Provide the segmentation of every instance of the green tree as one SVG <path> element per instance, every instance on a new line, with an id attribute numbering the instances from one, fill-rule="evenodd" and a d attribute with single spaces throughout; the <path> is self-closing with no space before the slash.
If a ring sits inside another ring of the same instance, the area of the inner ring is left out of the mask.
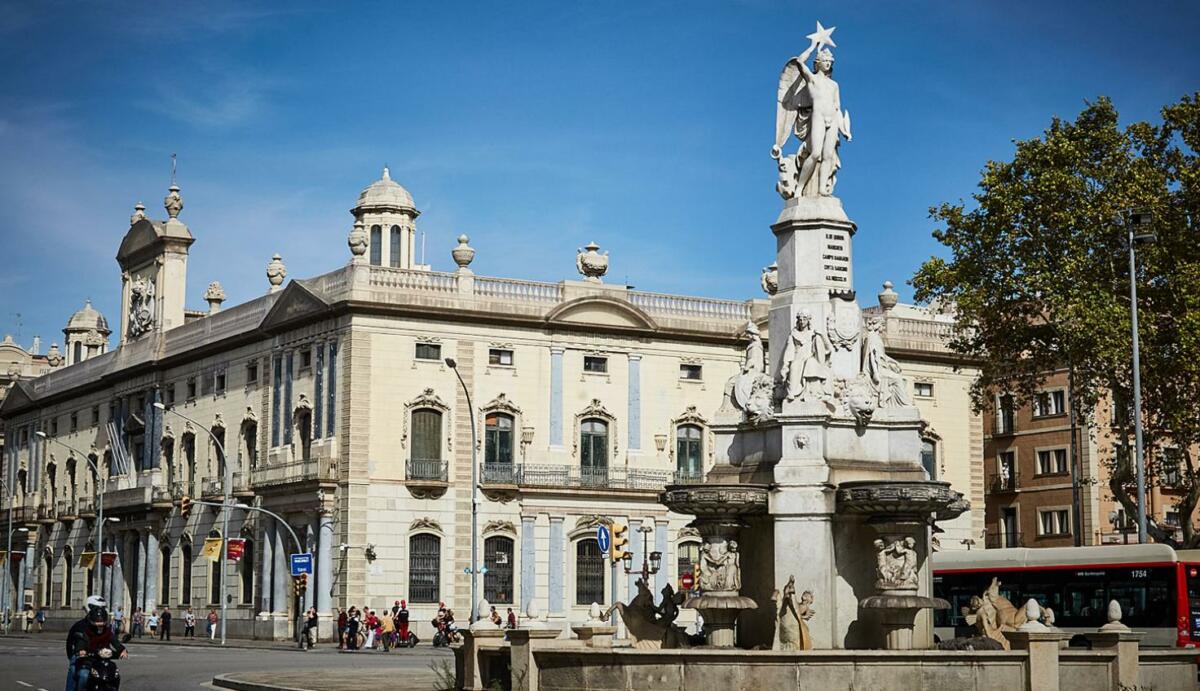
<path id="1" fill-rule="evenodd" d="M 975 409 L 989 408 L 998 396 L 1011 394 L 1017 404 L 1028 404 L 1051 370 L 1068 367 L 1073 374 L 1072 403 L 1082 428 L 1106 429 L 1109 420 L 1095 420 L 1100 406 L 1111 400 L 1115 422 L 1110 433 L 1119 450 L 1112 458 L 1109 488 L 1130 517 L 1136 514 L 1135 471 L 1132 463 L 1131 348 L 1127 229 L 1123 224 L 1130 210 L 1150 212 L 1157 243 L 1137 246 L 1143 413 L 1148 485 L 1174 473 L 1159 460 L 1167 448 L 1179 462 L 1183 540 L 1174 540 L 1171 529 L 1151 524 L 1150 535 L 1158 541 L 1188 548 L 1200 545 L 1190 519 L 1200 498 L 1197 450 L 1200 439 L 1200 232 L 1200 91 L 1162 109 L 1162 123 L 1137 123 L 1121 128 L 1114 106 L 1106 97 L 1088 105 L 1072 123 L 1055 118 L 1041 137 L 1016 142 L 1012 161 L 987 163 L 972 205 L 943 203 L 929 212 L 942 226 L 933 234 L 947 249 L 948 258 L 932 257 L 912 278 L 917 300 L 954 302 L 960 325 L 950 347 L 979 361 L 982 371 L 971 392 Z"/>

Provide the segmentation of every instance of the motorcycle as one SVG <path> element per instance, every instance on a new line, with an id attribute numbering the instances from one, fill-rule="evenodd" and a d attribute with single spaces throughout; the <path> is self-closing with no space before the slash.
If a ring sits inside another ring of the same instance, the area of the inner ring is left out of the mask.
<path id="1" fill-rule="evenodd" d="M 444 647 L 457 642 L 461 639 L 456 624 L 452 622 L 448 624 L 444 623 L 439 624 L 433 639 L 432 643 L 434 647 Z"/>

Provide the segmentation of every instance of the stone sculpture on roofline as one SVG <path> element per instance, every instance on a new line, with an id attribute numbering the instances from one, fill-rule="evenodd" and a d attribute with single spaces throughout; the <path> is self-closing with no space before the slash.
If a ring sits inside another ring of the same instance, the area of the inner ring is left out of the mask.
<path id="1" fill-rule="evenodd" d="M 759 280 L 771 299 L 769 325 L 771 348 L 766 356 L 755 324 L 743 329 L 748 345 L 742 371 L 727 383 L 725 400 L 713 423 L 715 464 L 701 484 L 668 485 L 660 500 L 674 512 L 696 517 L 691 524 L 703 538 L 697 592 L 682 605 L 702 613 L 708 645 L 786 649 L 873 648 L 932 648 L 932 630 L 916 627 L 917 612 L 949 605 L 931 596 L 928 559 L 934 522 L 955 518 L 969 506 L 947 483 L 930 480 L 920 461 L 922 422 L 899 363 L 887 353 L 881 322 L 865 323 L 853 289 L 852 239 L 856 229 L 834 192 L 843 163 L 839 148 L 851 135 L 849 113 L 842 108 L 840 86 L 833 78 L 833 29 L 818 24 L 804 52 L 784 64 L 776 96 L 777 116 L 771 155 L 780 171 L 776 186 L 785 206 L 772 226 L 777 256 Z M 796 583 L 802 583 L 806 593 L 796 602 Z M 816 613 L 812 602 L 827 603 Z"/>

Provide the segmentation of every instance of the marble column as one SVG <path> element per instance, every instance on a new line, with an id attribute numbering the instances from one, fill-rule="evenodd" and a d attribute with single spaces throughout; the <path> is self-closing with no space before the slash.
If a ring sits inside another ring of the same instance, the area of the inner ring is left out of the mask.
<path id="1" fill-rule="evenodd" d="M 315 555 L 317 545 L 319 530 L 318 517 L 314 517 L 305 528 L 306 532 L 305 539 L 305 547 L 307 551 Z M 314 606 L 316 588 L 315 569 L 313 574 L 308 578 L 303 600 L 303 606 L 305 610 Z"/>
<path id="2" fill-rule="evenodd" d="M 273 532 L 274 533 L 273 525 L 264 523 L 260 541 L 259 567 L 260 571 L 259 581 L 260 601 L 260 613 L 266 614 L 272 612 L 272 600 L 273 590 L 272 571 L 274 556 Z"/>
<path id="3" fill-rule="evenodd" d="M 286 615 L 288 611 L 289 574 L 288 553 L 284 543 L 284 530 L 277 527 L 274 531 L 274 570 L 272 582 L 273 595 L 272 600 L 272 612 Z"/>
<path id="4" fill-rule="evenodd" d="M 565 566 L 564 559 L 566 547 L 564 529 L 564 517 L 550 516 L 549 571 L 549 615 L 564 615 L 565 583 Z"/>
<path id="5" fill-rule="evenodd" d="M 556 448 L 563 448 L 563 361 L 564 349 L 560 347 L 551 347 L 551 382 L 549 424 L 549 446 Z"/>
<path id="6" fill-rule="evenodd" d="M 643 556 L 642 542 L 645 536 L 640 532 L 641 520 L 630 520 L 628 526 L 629 545 L 628 550 L 632 555 L 632 572 L 627 577 L 627 592 L 631 599 L 637 592 L 636 582 L 640 577 L 640 572 Z"/>
<path id="7" fill-rule="evenodd" d="M 136 585 L 135 606 L 146 609 L 145 589 L 146 585 L 146 571 L 145 567 L 147 559 L 147 542 L 148 536 L 139 532 L 137 540 L 137 551 L 138 557 L 136 567 Z"/>
<path id="8" fill-rule="evenodd" d="M 519 603 L 522 612 L 527 611 L 530 603 L 536 596 L 536 549 L 535 528 L 536 516 L 522 516 L 521 521 L 520 550 L 521 558 L 521 597 Z"/>
<path id="9" fill-rule="evenodd" d="M 642 358 L 641 354 L 631 353 L 628 356 L 628 410 L 627 419 L 628 435 L 627 450 L 632 451 L 641 451 L 641 405 L 640 382 L 640 365 Z"/>
<path id="10" fill-rule="evenodd" d="M 159 538 L 152 528 L 147 534 L 145 581 L 146 610 L 156 610 L 158 598 L 158 583 L 160 555 L 159 550 Z"/>
<path id="11" fill-rule="evenodd" d="M 323 512 L 319 517 L 318 543 L 316 572 L 316 606 L 323 619 L 332 613 L 331 597 L 333 576 L 333 548 L 335 536 L 332 516 L 328 513 Z"/>

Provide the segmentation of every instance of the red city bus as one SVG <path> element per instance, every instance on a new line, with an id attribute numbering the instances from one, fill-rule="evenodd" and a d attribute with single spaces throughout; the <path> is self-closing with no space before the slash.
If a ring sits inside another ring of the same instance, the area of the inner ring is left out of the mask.
<path id="1" fill-rule="evenodd" d="M 1072 633 L 1087 633 L 1106 623 L 1107 604 L 1113 599 L 1121 603 L 1124 624 L 1147 634 L 1141 645 L 1156 647 L 1197 647 L 1200 643 L 1200 550 L 1177 551 L 1163 544 L 1054 548 L 1017 548 L 935 552 L 932 558 L 934 595 L 950 602 L 952 609 L 935 611 L 935 634 L 942 640 L 969 633 L 961 610 L 972 597 L 984 593 L 994 576 L 1000 580 L 1000 592 L 1019 608 L 1029 597 L 1054 610 L 1056 627 Z"/>

